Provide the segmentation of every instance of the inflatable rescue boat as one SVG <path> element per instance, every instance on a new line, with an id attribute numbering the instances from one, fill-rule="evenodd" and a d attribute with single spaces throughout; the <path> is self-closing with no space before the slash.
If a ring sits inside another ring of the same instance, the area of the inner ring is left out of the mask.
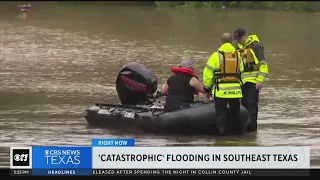
<path id="1" fill-rule="evenodd" d="M 239 121 L 235 121 L 228 116 L 224 121 L 220 122 L 217 121 L 215 110 L 215 105 L 213 101 L 206 103 L 200 101 L 194 103 L 189 106 L 170 112 L 165 110 L 163 102 L 156 100 L 163 95 L 156 93 L 157 89 L 157 77 L 143 65 L 138 63 L 129 63 L 121 69 L 116 80 L 116 88 L 121 104 L 109 104 L 97 103 L 88 110 L 85 118 L 89 126 L 93 126 L 122 129 L 130 127 L 131 128 L 137 128 L 145 132 L 161 134 L 181 134 L 204 135 L 244 134 L 251 121 L 248 111 L 243 106 L 241 109 Z"/>

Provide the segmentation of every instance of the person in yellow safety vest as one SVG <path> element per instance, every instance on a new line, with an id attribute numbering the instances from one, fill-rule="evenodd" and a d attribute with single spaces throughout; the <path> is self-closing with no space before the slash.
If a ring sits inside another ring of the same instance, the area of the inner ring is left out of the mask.
<path id="1" fill-rule="evenodd" d="M 245 130 L 242 130 L 241 125 L 237 126 L 240 122 L 239 118 L 240 110 L 240 99 L 242 98 L 241 83 L 241 73 L 244 69 L 242 61 L 240 55 L 231 43 L 232 41 L 232 35 L 229 33 L 224 33 L 221 38 L 222 44 L 218 50 L 218 51 L 213 53 L 208 60 L 206 65 L 203 71 L 203 84 L 205 91 L 207 94 L 205 101 L 210 100 L 210 96 L 213 95 L 215 103 L 215 107 L 217 119 L 217 125 L 220 135 L 228 133 L 228 129 L 225 127 L 231 122 L 227 122 L 228 104 L 229 104 L 232 118 L 228 119 L 233 123 L 235 129 L 230 130 L 230 133 L 243 134 Z"/>
<path id="2" fill-rule="evenodd" d="M 244 72 L 242 75 L 242 80 L 243 84 L 242 89 L 243 97 L 241 101 L 242 105 L 248 110 L 251 116 L 252 121 L 247 130 L 248 132 L 252 132 L 257 131 L 258 106 L 259 98 L 259 93 L 262 87 L 264 81 L 268 74 L 268 66 L 265 57 L 264 51 L 264 47 L 260 43 L 259 38 L 255 35 L 246 36 L 246 32 L 243 28 L 239 28 L 234 31 L 234 38 L 237 42 L 237 49 L 240 53 L 244 64 Z"/>

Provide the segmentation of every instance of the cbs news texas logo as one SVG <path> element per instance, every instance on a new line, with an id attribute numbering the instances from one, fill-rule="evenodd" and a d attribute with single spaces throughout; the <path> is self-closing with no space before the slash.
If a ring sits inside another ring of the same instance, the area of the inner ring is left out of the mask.
<path id="1" fill-rule="evenodd" d="M 48 150 L 44 150 L 44 156 L 46 160 L 46 164 L 49 165 L 74 165 L 76 166 L 80 164 L 81 163 L 80 158 L 80 150 L 76 150 L 66 149 L 65 150 L 59 149 L 52 149 Z"/>
<path id="2" fill-rule="evenodd" d="M 31 169 L 32 165 L 32 148 L 30 147 L 10 147 L 10 168 L 13 169 Z"/>
<path id="3" fill-rule="evenodd" d="M 38 162 L 41 166 L 45 167 L 47 165 L 66 165 L 71 167 L 75 167 L 79 165 L 81 163 L 80 156 L 80 150 L 78 149 L 74 150 L 70 149 L 47 149 L 43 151 L 42 151 L 45 155 L 41 157 L 44 158 L 44 165 L 40 162 Z M 32 167 L 32 147 L 10 147 L 10 168 L 13 169 L 31 169 Z"/>

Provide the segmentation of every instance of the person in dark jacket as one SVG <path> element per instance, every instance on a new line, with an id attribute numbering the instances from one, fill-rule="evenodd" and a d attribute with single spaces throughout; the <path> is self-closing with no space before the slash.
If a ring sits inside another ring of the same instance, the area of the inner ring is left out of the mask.
<path id="1" fill-rule="evenodd" d="M 240 53 L 243 60 L 244 66 L 244 72 L 241 77 L 243 82 L 242 89 L 243 97 L 241 101 L 242 105 L 247 108 L 251 116 L 252 121 L 249 125 L 247 131 L 249 132 L 253 132 L 257 131 L 258 106 L 259 100 L 259 93 L 265 80 L 267 76 L 269 71 L 267 62 L 265 57 L 264 48 L 261 43 L 257 35 L 247 35 L 245 30 L 243 28 L 239 28 L 234 31 L 234 38 L 237 42 L 237 49 Z"/>
<path id="2" fill-rule="evenodd" d="M 172 67 L 171 70 L 174 74 L 168 78 L 167 82 L 163 84 L 161 91 L 163 94 L 167 94 L 165 108 L 170 111 L 175 110 L 181 108 L 186 105 L 188 105 L 194 102 L 194 95 L 198 95 L 200 91 L 203 95 L 205 92 L 202 84 L 199 80 L 195 73 L 193 71 L 193 65 L 191 61 L 187 60 L 183 60 L 180 64 L 180 66 L 178 67 Z"/>

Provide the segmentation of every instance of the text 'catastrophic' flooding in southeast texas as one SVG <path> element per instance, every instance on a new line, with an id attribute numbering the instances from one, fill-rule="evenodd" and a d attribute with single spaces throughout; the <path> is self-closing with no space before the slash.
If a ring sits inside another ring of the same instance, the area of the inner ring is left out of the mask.
<path id="1" fill-rule="evenodd" d="M 228 161 L 232 162 L 236 161 L 243 162 L 249 161 L 253 162 L 257 161 L 261 161 L 286 162 L 291 161 L 293 162 L 298 161 L 298 154 L 99 154 L 98 156 L 100 160 L 105 162 L 116 161 L 168 161 L 166 162 L 185 161 L 189 162 L 192 161 L 224 161 L 224 162 Z"/>

